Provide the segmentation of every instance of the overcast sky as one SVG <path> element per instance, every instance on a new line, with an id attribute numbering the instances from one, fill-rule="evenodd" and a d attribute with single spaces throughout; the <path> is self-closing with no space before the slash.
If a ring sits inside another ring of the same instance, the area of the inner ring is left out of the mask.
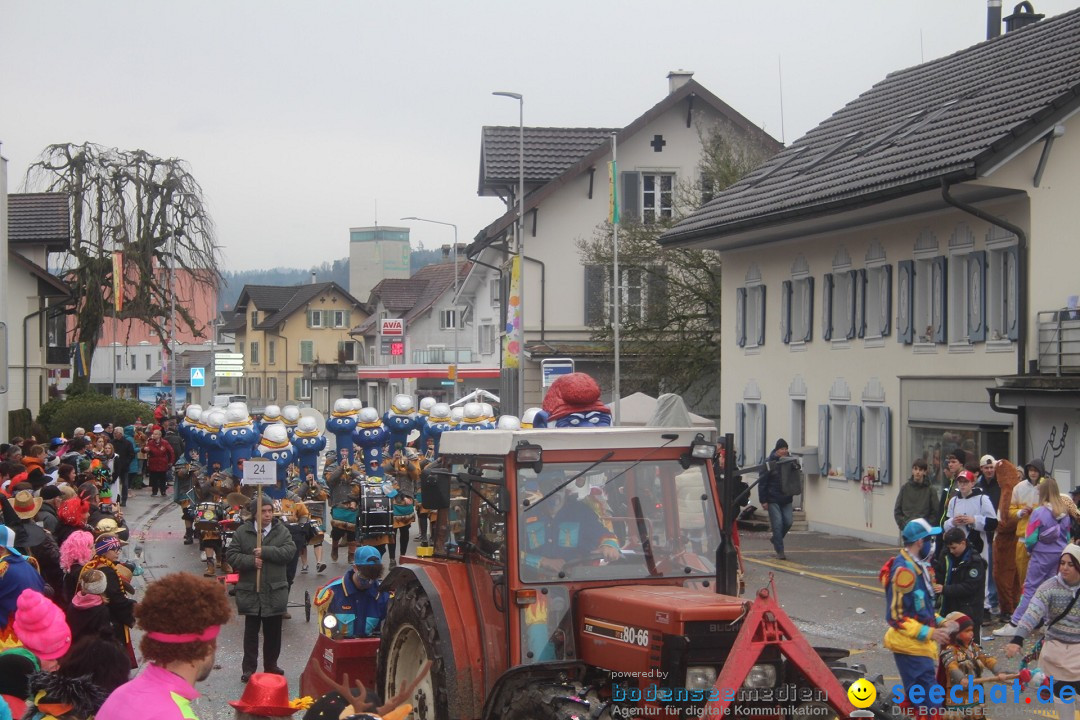
<path id="1" fill-rule="evenodd" d="M 476 196 L 481 126 L 518 124 L 517 102 L 490 95 L 498 89 L 523 93 L 527 126 L 624 126 L 665 96 L 668 70 L 681 68 L 773 136 L 791 142 L 891 71 L 951 53 L 985 39 L 986 0 L 744 0 L 652 0 L 547 0 L 333 1 L 226 0 L 66 2 L 0 0 L 0 152 L 9 159 L 9 189 L 22 191 L 26 168 L 49 143 L 88 141 L 185 159 L 206 192 L 228 269 L 308 266 L 347 255 L 350 226 L 401 225 L 401 216 L 416 215 L 457 224 L 463 242 L 503 212 L 499 200 Z M 413 223 L 412 241 L 434 248 L 452 239 L 450 228 Z M 1052 16 L 1076 7 L 1079 0 L 1035 0 L 1036 10 Z M 778 64 L 783 70 L 783 129 L 781 111 Z M 1015 3 L 1005 0 L 1004 16 Z"/>

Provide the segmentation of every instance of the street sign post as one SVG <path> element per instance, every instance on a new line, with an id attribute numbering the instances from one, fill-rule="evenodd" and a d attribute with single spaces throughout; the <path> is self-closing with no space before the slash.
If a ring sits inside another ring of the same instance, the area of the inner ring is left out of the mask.
<path id="1" fill-rule="evenodd" d="M 261 458 L 250 458 L 244 459 L 242 485 L 273 485 L 277 483 L 276 470 L 276 463 L 272 460 Z"/>
<path id="2" fill-rule="evenodd" d="M 201 387 L 205 386 L 205 367 L 190 367 L 190 387 Z"/>
<path id="3" fill-rule="evenodd" d="M 241 367 L 245 364 L 242 359 L 215 359 L 214 363 L 216 367 Z"/>
<path id="4" fill-rule="evenodd" d="M 559 376 L 574 373 L 574 360 L 570 358 L 551 358 L 540 361 L 543 375 L 543 387 L 548 388 Z"/>
<path id="5" fill-rule="evenodd" d="M 218 352 L 214 354 L 216 360 L 243 360 L 243 353 L 238 353 Z"/>
<path id="6" fill-rule="evenodd" d="M 215 370 L 214 377 L 228 377 L 237 378 L 244 377 L 244 372 L 240 370 L 232 371 L 234 370 Z"/>

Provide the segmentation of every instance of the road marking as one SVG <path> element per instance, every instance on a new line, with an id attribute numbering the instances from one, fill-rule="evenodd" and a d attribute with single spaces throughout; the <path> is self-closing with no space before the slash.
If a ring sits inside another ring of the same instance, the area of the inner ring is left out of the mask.
<path id="1" fill-rule="evenodd" d="M 874 592 L 878 594 L 884 594 L 884 589 L 878 586 L 846 580 L 838 576 L 814 572 L 803 569 L 799 566 L 785 561 L 770 561 L 757 558 L 747 557 L 745 561 L 794 574 L 810 577 L 849 588 Z"/>

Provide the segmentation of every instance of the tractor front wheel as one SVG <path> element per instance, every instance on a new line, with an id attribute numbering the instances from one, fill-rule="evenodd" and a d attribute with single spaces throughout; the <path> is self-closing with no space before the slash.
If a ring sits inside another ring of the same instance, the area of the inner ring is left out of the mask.
<path id="1" fill-rule="evenodd" d="M 411 584 L 395 595 L 389 606 L 383 626 L 381 643 L 378 658 L 378 676 L 382 683 L 384 700 L 394 696 L 413 681 L 426 661 L 431 660 L 432 664 L 429 674 L 419 685 L 409 701 L 414 708 L 412 717 L 418 720 L 448 720 L 449 713 L 444 660 L 437 651 L 438 637 L 430 601 L 419 585 Z"/>

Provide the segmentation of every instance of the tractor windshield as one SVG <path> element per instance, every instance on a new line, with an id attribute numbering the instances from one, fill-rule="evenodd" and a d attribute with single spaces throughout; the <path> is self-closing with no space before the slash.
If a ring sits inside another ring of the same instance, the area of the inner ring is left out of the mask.
<path id="1" fill-rule="evenodd" d="M 718 522 L 714 508 L 713 491 L 704 465 L 693 465 L 686 470 L 675 460 L 639 462 L 605 462 L 590 468 L 593 463 L 546 463 L 539 475 L 527 467 L 518 471 L 518 537 L 521 579 L 526 582 L 580 581 L 666 577 L 682 578 L 714 574 L 714 554 L 719 541 Z M 554 493 L 554 489 L 580 473 L 580 477 Z"/>

